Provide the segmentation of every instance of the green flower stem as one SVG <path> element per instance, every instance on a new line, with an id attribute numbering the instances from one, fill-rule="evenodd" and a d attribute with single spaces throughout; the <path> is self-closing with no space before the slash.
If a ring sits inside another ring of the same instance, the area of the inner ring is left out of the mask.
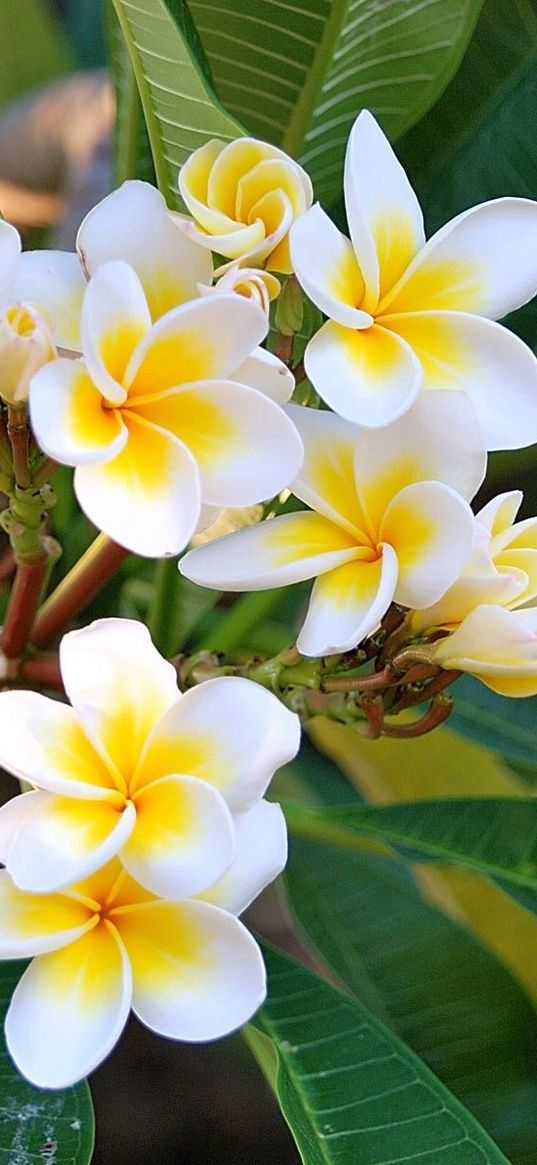
<path id="1" fill-rule="evenodd" d="M 8 405 L 8 417 L 7 432 L 11 446 L 13 461 L 13 470 L 16 484 L 20 489 L 27 490 L 32 485 L 32 481 L 28 459 L 29 432 L 27 411 L 26 406 Z"/>
<path id="2" fill-rule="evenodd" d="M 163 558 L 157 562 L 154 577 L 155 588 L 154 597 L 149 610 L 148 626 L 154 642 L 159 650 L 165 654 L 171 653 L 177 646 L 178 638 L 175 630 L 176 626 L 178 598 L 180 579 L 178 571 L 176 558 Z"/>
<path id="3" fill-rule="evenodd" d="M 46 647 L 54 639 L 100 590 L 118 569 L 129 552 L 114 542 L 104 534 L 100 534 L 47 600 L 38 613 L 32 635 L 32 644 L 37 647 Z"/>

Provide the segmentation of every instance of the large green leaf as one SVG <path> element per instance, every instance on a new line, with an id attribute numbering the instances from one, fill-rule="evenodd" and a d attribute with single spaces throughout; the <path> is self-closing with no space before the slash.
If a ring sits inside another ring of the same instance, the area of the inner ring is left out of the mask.
<path id="1" fill-rule="evenodd" d="M 255 1025 L 273 1040 L 279 1057 L 275 1086 L 284 1115 L 295 1137 L 305 1165 L 479 1165 L 506 1165 L 506 1158 L 470 1114 L 411 1051 L 361 1004 L 347 998 L 327 983 L 273 949 L 264 948 L 269 978 L 268 999 L 256 1017 Z"/>
<path id="2" fill-rule="evenodd" d="M 313 179 L 318 197 L 329 202 L 340 194 L 343 155 L 350 128 L 359 110 L 367 106 L 376 113 L 391 136 L 402 134 L 433 104 L 455 72 L 482 7 L 482 0 L 424 0 L 413 5 L 404 0 L 375 3 L 363 0 L 301 0 L 300 5 L 269 0 L 255 7 L 247 0 L 190 0 L 190 7 L 213 71 L 216 88 L 225 104 L 255 134 L 278 144 L 304 162 Z"/>
<path id="3" fill-rule="evenodd" d="M 388 844 L 412 860 L 448 863 L 455 862 L 499 881 L 505 888 L 529 902 L 533 899 L 532 909 L 537 910 L 537 800 L 529 799 L 494 798 L 496 799 L 435 800 L 383 806 L 349 806 L 344 809 L 314 810 L 295 805 L 287 806 L 287 815 L 291 830 L 301 836 L 323 839 L 354 850 L 363 837 L 372 837 Z"/>
<path id="4" fill-rule="evenodd" d="M 0 105 L 19 96 L 28 90 L 62 75 L 73 67 L 73 60 L 68 43 L 59 25 L 53 18 L 50 6 L 42 0 L 4 0 L 0 5 L 0 44 L 2 49 L 3 65 L 0 75 Z"/>
<path id="5" fill-rule="evenodd" d="M 115 177 L 118 184 L 128 179 L 135 178 L 151 182 L 155 182 L 155 176 L 150 144 L 135 76 L 128 50 L 112 1 L 108 0 L 105 11 L 108 52 L 113 77 L 116 96 L 116 118 L 114 130 L 114 145 Z"/>
<path id="6" fill-rule="evenodd" d="M 178 172 L 187 155 L 213 137 L 232 140 L 243 132 L 238 122 L 222 108 L 211 88 L 199 43 L 184 0 L 146 0 L 112 0 L 129 53 L 139 92 L 150 142 L 158 185 L 172 207 L 181 206 L 176 184 Z"/>
<path id="7" fill-rule="evenodd" d="M 314 947 L 347 988 L 399 1034 L 482 1123 L 515 1165 L 534 1165 L 537 1152 L 536 1104 L 537 1100 L 537 1016 L 524 993 L 504 967 L 469 932 L 424 901 L 411 875 L 400 866 L 368 855 L 297 837 L 293 839 L 285 878 L 293 913 Z"/>
<path id="8" fill-rule="evenodd" d="M 530 774 L 537 775 L 537 697 L 518 700 L 512 700 L 497 695 L 478 681 L 464 675 L 457 683 L 453 711 L 449 725 L 462 735 L 482 743 L 499 753 L 512 765 L 525 767 Z"/>
<path id="9" fill-rule="evenodd" d="M 43 1091 L 32 1086 L 16 1072 L 8 1055 L 2 1038 L 0 1048 L 0 1072 L 2 1083 L 0 1098 L 0 1165 L 69 1165 L 88 1165 L 92 1157 L 94 1133 L 93 1111 L 88 1087 L 85 1083 L 60 1091 Z M 11 995 L 23 968 L 22 963 L 0 963 L 0 1016 L 2 1025 Z"/>

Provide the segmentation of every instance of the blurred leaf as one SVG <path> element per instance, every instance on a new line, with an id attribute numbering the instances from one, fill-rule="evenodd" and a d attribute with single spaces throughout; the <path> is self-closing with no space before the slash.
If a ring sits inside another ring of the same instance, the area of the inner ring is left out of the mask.
<path id="1" fill-rule="evenodd" d="M 466 676 L 456 683 L 454 708 L 450 723 L 461 735 L 482 743 L 504 756 L 508 763 L 521 762 L 534 777 L 534 781 L 537 785 L 537 697 L 515 700 L 499 696 L 471 677 Z"/>
<path id="2" fill-rule="evenodd" d="M 0 105 L 10 101 L 36 87 L 69 72 L 74 64 L 69 45 L 58 22 L 54 19 L 49 5 L 42 0 L 4 0 L 0 5 L 0 44 L 2 49 L 3 65 L 0 75 Z"/>
<path id="3" fill-rule="evenodd" d="M 412 1052 L 361 1004 L 351 1000 L 273 948 L 263 947 L 269 978 L 268 998 L 253 1022 L 275 1043 L 279 1061 L 276 1088 L 282 1110 L 306 1165 L 399 1165 L 419 1159 L 420 1165 L 506 1165 L 506 1158 L 465 1108 L 457 1101 Z"/>
<path id="4" fill-rule="evenodd" d="M 216 88 L 227 108 L 238 116 L 251 133 L 274 142 L 303 162 L 314 181 L 317 196 L 329 202 L 340 193 L 344 147 L 356 114 L 365 106 L 378 114 L 386 131 L 396 138 L 431 107 L 458 67 L 484 0 L 428 0 L 411 6 L 407 0 L 392 0 L 391 4 L 346 0 L 305 0 L 299 6 L 268 0 L 253 10 L 249 0 L 191 0 L 190 7 L 212 68 Z"/>
<path id="5" fill-rule="evenodd" d="M 5 1165 L 43 1165 L 48 1162 L 52 1165 L 87 1165 L 92 1158 L 94 1135 L 94 1120 L 90 1092 L 85 1082 L 61 1091 L 45 1091 L 32 1086 L 17 1073 L 7 1053 L 2 1036 L 0 1051 L 0 1072 L 2 1080 L 2 1091 L 0 1099 L 0 1161 Z M 23 963 L 3 962 L 0 966 L 0 1010 L 2 1027 L 10 998 L 24 968 Z"/>
<path id="6" fill-rule="evenodd" d="M 178 170 L 191 152 L 214 136 L 230 141 L 242 134 L 242 128 L 222 107 L 210 87 L 197 35 L 184 0 L 119 0 L 112 0 L 125 39 L 137 83 L 147 128 L 159 188 L 172 207 L 179 208 L 181 204 L 177 188 Z"/>
<path id="7" fill-rule="evenodd" d="M 315 949 L 347 988 L 382 1019 L 388 1022 L 480 1121 L 515 1165 L 534 1165 L 537 1147 L 535 1116 L 537 1096 L 537 1018 L 527 998 L 504 967 L 470 933 L 425 902 L 412 878 L 393 863 L 300 838 L 294 838 L 285 877 L 292 910 Z M 374 1008 L 373 992 L 377 994 L 381 1009 Z"/>
<path id="8" fill-rule="evenodd" d="M 112 1 L 108 0 L 106 7 L 106 29 L 109 59 L 112 71 L 116 96 L 116 118 L 114 130 L 114 140 L 115 180 L 118 185 L 128 179 L 135 178 L 154 183 L 155 176 L 151 150 L 136 80 L 125 40 Z"/>

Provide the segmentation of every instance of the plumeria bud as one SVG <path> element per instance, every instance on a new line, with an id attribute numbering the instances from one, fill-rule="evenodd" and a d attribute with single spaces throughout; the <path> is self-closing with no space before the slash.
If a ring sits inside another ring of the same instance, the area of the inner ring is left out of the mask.
<path id="1" fill-rule="evenodd" d="M 537 694 L 537 607 L 516 611 L 509 611 L 497 605 L 485 605 L 477 607 L 466 617 L 456 631 L 434 644 L 433 660 L 443 669 L 463 671 L 473 675 L 495 692 L 501 695 L 513 697 L 525 697 Z"/>
<path id="2" fill-rule="evenodd" d="M 280 292 L 280 284 L 277 278 L 266 271 L 256 268 L 241 267 L 238 263 L 220 269 L 223 273 L 212 286 L 199 285 L 200 294 L 204 296 L 233 292 L 257 303 L 268 316 L 271 301 L 277 298 Z"/>
<path id="3" fill-rule="evenodd" d="M 47 319 L 32 304 L 24 303 L 8 307 L 0 320 L 0 396 L 10 404 L 22 404 L 28 399 L 30 379 L 45 364 L 57 356 Z"/>
<path id="4" fill-rule="evenodd" d="M 194 221 L 183 220 L 180 224 L 185 233 L 201 245 L 230 259 L 249 260 L 255 265 L 264 265 L 267 269 L 287 274 L 293 270 L 289 249 L 288 235 L 293 222 L 311 206 L 313 197 L 311 182 L 305 171 L 292 159 L 276 146 L 251 138 L 241 138 L 228 143 L 213 139 L 195 151 L 184 164 L 179 174 L 179 191 Z"/>
<path id="5" fill-rule="evenodd" d="M 277 330 L 283 335 L 291 336 L 300 331 L 303 322 L 304 306 L 303 293 L 296 279 L 291 278 L 285 281 L 277 307 L 275 322 Z"/>

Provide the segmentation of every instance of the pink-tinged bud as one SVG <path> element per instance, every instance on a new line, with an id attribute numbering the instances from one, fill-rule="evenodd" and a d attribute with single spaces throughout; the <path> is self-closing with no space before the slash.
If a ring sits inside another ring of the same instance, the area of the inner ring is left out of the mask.
<path id="1" fill-rule="evenodd" d="M 47 319 L 31 304 L 21 304 L 8 307 L 0 319 L 0 396 L 10 404 L 22 404 L 28 399 L 30 379 L 43 365 L 56 357 L 56 351 Z"/>

